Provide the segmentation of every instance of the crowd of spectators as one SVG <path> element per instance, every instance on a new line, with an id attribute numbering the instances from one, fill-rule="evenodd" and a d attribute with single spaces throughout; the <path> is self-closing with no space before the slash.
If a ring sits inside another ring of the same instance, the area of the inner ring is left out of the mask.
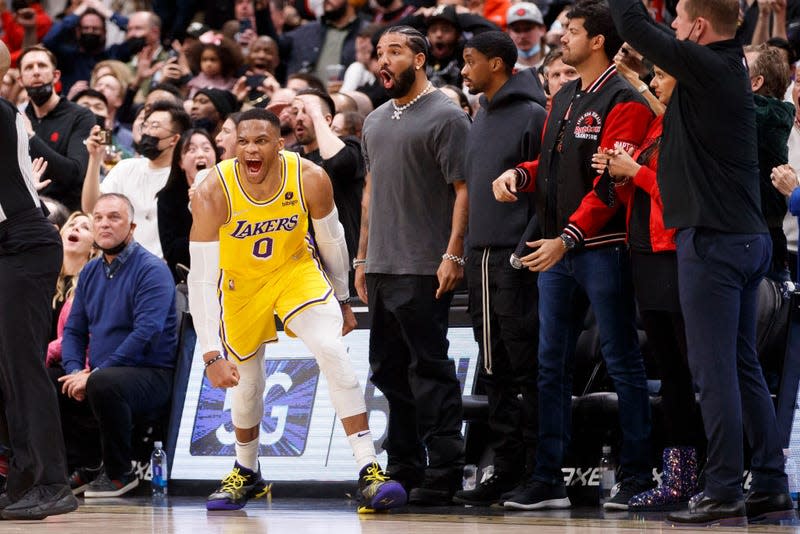
<path id="1" fill-rule="evenodd" d="M 502 248 L 513 251 L 531 215 L 540 210 L 541 246 L 565 247 L 549 267 L 574 248 L 592 251 L 585 275 L 563 274 L 588 293 L 600 321 L 626 320 L 618 327 L 633 343 L 617 351 L 617 339 L 607 339 L 610 374 L 628 386 L 632 405 L 645 395 L 644 377 L 632 327 L 633 290 L 647 334 L 663 350 L 657 350 L 667 404 L 668 445 L 680 451 L 665 453 L 665 464 L 690 461 L 693 480 L 664 480 L 677 495 L 654 491 L 645 466 L 630 451 L 646 442 L 650 422 L 644 411 L 628 422 L 626 475 L 633 478 L 625 498 L 647 493 L 631 506 L 687 499 L 696 486 L 696 469 L 706 443 L 681 422 L 698 419 L 677 287 L 675 232 L 664 226 L 664 204 L 656 180 L 662 143 L 662 117 L 671 100 L 675 73 L 593 28 L 593 10 L 574 13 L 572 4 L 554 1 L 516 2 L 509 0 L 327 0 L 315 3 L 281 0 L 232 0 L 221 2 L 0 0 L 0 37 L 11 52 L 12 67 L 3 79 L 0 94 L 22 112 L 41 195 L 62 235 L 65 260 L 53 299 L 53 330 L 46 360 L 55 380 L 69 373 L 126 365 L 147 367 L 140 354 L 131 360 L 116 354 L 125 338 L 87 339 L 92 326 L 85 301 L 73 306 L 73 299 L 98 292 L 79 271 L 97 254 L 91 248 L 98 199 L 120 203 L 138 248 L 166 262 L 176 283 L 184 280 L 189 265 L 190 197 L 213 165 L 234 156 L 238 112 L 261 107 L 278 115 L 285 147 L 322 166 L 330 177 L 351 260 L 357 257 L 363 193 L 368 177 L 361 136 L 366 116 L 391 99 L 377 46 L 383 29 L 400 24 L 414 28 L 427 37 L 425 76 L 479 126 L 466 145 L 470 224 L 480 212 L 487 227 L 466 229 L 470 298 L 518 299 L 529 292 L 546 333 L 559 329 L 542 318 L 543 302 L 550 317 L 571 315 L 573 288 L 555 287 L 558 270 L 541 277 L 520 278 L 508 287 L 480 287 L 481 272 L 507 272 L 506 258 L 488 252 L 502 234 Z M 735 34 L 747 61 L 755 108 L 761 211 L 772 241 L 772 261 L 766 274 L 779 285 L 798 281 L 798 217 L 800 213 L 800 84 L 794 75 L 800 50 L 800 2 L 791 0 L 744 0 Z M 116 417 L 123 410 L 76 409 L 86 391 L 64 388 L 60 398 L 63 419 L 81 429 L 81 455 L 67 445 L 73 488 L 85 488 L 104 460 L 113 484 L 130 489 L 127 442 L 116 456 L 104 449 L 120 442 L 96 436 L 97 425 L 80 421 Z M 543 344 L 520 335 L 501 350 L 501 339 L 488 339 L 489 316 L 503 326 L 510 316 L 528 318 L 538 328 L 530 309 L 518 304 L 473 314 L 482 357 L 493 342 L 497 352 L 523 350 L 551 375 L 547 387 L 561 389 L 562 358 L 574 348 L 574 338 Z M 536 166 L 544 160 L 549 172 L 583 176 L 581 186 L 569 192 L 575 199 L 527 197 L 519 221 L 493 216 L 491 182 L 506 169 L 527 163 L 510 174 L 509 182 L 534 189 Z M 553 109 L 561 116 L 548 119 L 559 124 L 584 111 L 587 136 L 601 124 L 630 132 L 627 144 L 570 150 L 562 128 L 545 137 L 544 113 Z M 515 371 L 497 364 L 503 391 L 497 397 L 537 426 L 535 372 L 510 355 Z M 613 291 L 620 300 L 597 313 L 611 279 L 597 280 L 597 258 L 611 247 L 631 256 L 632 266 L 613 266 L 612 272 L 629 278 Z M 534 473 L 536 439 L 529 435 L 513 437 L 518 458 L 502 457 L 503 492 L 521 481 L 510 473 L 515 462 L 527 474 Z M 613 90 L 626 111 L 613 114 L 611 102 L 600 112 L 554 96 L 566 87 L 579 96 Z M 564 451 L 561 441 L 538 443 L 553 449 L 546 465 L 539 454 L 538 481 L 556 484 Z M 470 38 L 489 32 L 506 32 L 517 51 L 512 63 L 489 45 L 470 44 Z M 677 16 L 675 1 L 644 0 L 649 15 L 667 31 Z M 576 18 L 589 39 L 604 35 L 601 45 L 578 57 L 572 26 Z M 474 52 L 487 61 L 503 60 L 483 86 L 475 81 Z M 173 313 L 147 331 L 156 340 L 175 325 Z M 157 380 L 166 383 L 170 362 L 155 363 Z M 563 430 L 560 412 L 550 413 L 543 423 Z M 108 281 L 96 264 L 89 264 L 100 288 Z M 497 420 L 494 424 L 514 428 L 523 416 Z M 517 487 L 522 509 L 534 497 Z M 551 222 L 542 215 L 556 203 L 558 214 Z M 624 352 L 635 365 L 614 366 Z M 131 301 L 129 322 L 133 332 L 136 303 Z M 485 265 L 470 253 L 486 249 Z M 175 339 L 162 340 L 162 359 Z M 462 496 L 462 502 L 484 504 L 480 499 Z M 525 392 L 524 405 L 515 404 L 519 392 Z M 484 488 L 488 501 L 501 498 Z M 110 245 L 106 257 L 120 254 Z M 372 138 L 370 151 L 382 141 Z"/>

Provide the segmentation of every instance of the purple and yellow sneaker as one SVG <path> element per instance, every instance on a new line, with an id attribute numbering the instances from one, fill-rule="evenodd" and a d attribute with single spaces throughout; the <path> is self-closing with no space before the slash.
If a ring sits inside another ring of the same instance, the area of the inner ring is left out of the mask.
<path id="1" fill-rule="evenodd" d="M 359 475 L 359 498 L 358 513 L 371 513 L 404 506 L 407 501 L 407 493 L 399 482 L 391 480 L 388 475 L 377 462 L 373 462 L 362 469 Z"/>
<path id="2" fill-rule="evenodd" d="M 219 488 L 208 497 L 206 506 L 207 510 L 238 510 L 244 507 L 249 500 L 264 497 L 270 493 L 272 485 L 265 482 L 261 476 L 260 471 L 254 471 L 246 468 L 235 462 L 233 470 L 222 480 Z"/>

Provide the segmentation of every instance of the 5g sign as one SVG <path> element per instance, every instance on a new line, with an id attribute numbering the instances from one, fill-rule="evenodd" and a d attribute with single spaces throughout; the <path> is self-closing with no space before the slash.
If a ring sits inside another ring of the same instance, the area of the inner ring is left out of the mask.
<path id="1" fill-rule="evenodd" d="M 314 359 L 279 359 L 265 361 L 266 384 L 263 397 L 264 415 L 261 422 L 259 456 L 301 456 L 305 449 L 319 378 L 319 369 Z M 190 452 L 194 456 L 227 456 L 235 454 L 234 446 L 236 440 L 231 420 L 230 391 L 212 388 L 204 376 L 198 401 L 198 406 L 192 432 Z"/>

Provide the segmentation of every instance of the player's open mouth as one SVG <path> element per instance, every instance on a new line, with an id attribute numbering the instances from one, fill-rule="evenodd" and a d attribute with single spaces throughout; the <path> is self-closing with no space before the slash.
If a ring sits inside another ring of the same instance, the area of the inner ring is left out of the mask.
<path id="1" fill-rule="evenodd" d="M 394 86 L 394 78 L 392 74 L 387 70 L 383 69 L 379 71 L 379 72 L 384 88 L 388 89 Z"/>
<path id="2" fill-rule="evenodd" d="M 245 160 L 245 164 L 249 174 L 253 175 L 257 175 L 260 171 L 262 167 L 263 163 L 259 160 Z"/>

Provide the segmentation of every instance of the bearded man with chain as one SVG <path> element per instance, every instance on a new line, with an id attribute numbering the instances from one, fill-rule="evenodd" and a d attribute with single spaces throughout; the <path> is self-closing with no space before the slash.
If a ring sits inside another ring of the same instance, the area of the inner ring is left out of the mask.
<path id="1" fill-rule="evenodd" d="M 464 237 L 468 208 L 463 162 L 469 121 L 465 114 L 442 93 L 432 87 L 426 76 L 427 42 L 421 33 L 407 26 L 390 27 L 381 37 L 377 47 L 380 81 L 393 99 L 371 112 L 363 126 L 363 150 L 369 173 L 363 195 L 360 243 L 354 264 L 356 289 L 362 301 L 368 302 L 371 316 L 370 357 L 373 384 L 386 396 L 390 409 L 386 439 L 383 444 L 388 454 L 388 472 L 410 490 L 409 501 L 414 504 L 449 505 L 454 492 L 460 488 L 464 461 L 461 392 L 454 365 L 447 355 L 448 312 L 453 290 L 463 277 Z"/>

